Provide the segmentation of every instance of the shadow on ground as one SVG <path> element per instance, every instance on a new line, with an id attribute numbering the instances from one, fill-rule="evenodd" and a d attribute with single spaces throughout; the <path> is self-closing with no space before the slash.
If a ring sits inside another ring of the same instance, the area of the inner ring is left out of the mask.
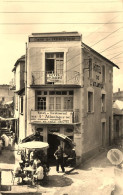
<path id="1" fill-rule="evenodd" d="M 48 176 L 49 178 L 47 184 L 43 185 L 46 187 L 62 187 L 69 186 L 73 183 L 72 179 L 66 177 L 62 175 L 63 176 L 57 175 L 52 175 Z"/>

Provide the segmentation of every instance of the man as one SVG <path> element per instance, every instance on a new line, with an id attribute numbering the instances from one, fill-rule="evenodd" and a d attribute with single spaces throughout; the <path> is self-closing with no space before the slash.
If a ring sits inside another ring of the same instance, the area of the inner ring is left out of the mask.
<path id="1" fill-rule="evenodd" d="M 63 161 L 63 150 L 61 146 L 58 146 L 58 148 L 54 154 L 55 157 L 57 162 L 56 166 L 56 170 L 59 174 L 59 165 L 61 165 L 62 172 L 65 172 Z"/>

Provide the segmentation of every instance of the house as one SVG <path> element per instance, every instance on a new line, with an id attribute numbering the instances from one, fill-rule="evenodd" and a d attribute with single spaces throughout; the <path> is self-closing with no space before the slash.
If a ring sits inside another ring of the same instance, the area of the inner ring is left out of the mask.
<path id="1" fill-rule="evenodd" d="M 14 117 L 16 118 L 15 125 L 16 141 L 18 141 L 24 138 L 25 138 L 25 84 L 24 80 L 25 66 L 25 55 L 23 55 L 15 62 L 14 67 L 12 70 L 12 71 L 14 74 L 14 81 L 13 85 L 15 90 L 14 91 Z"/>
<path id="2" fill-rule="evenodd" d="M 10 85 L 4 84 L 2 85 L 0 85 L 0 116 L 5 118 L 9 117 L 13 117 L 13 113 L 14 109 L 13 104 L 14 91 L 10 89 Z"/>
<path id="3" fill-rule="evenodd" d="M 112 109 L 113 77 L 113 67 L 119 68 L 118 66 L 82 42 L 82 35 L 77 32 L 57 32 L 55 33 L 34 33 L 29 36 L 25 67 L 26 74 L 25 79 L 25 104 L 23 101 L 22 106 L 24 103 L 26 112 L 25 119 L 26 123 L 25 136 L 28 136 L 37 131 L 40 133 L 42 141 L 49 143 L 49 153 L 51 158 L 53 158 L 53 154 L 60 142 L 53 134 L 54 132 L 66 135 L 67 136 L 72 139 L 75 144 L 76 157 L 77 163 L 91 156 L 102 148 L 112 144 L 113 138 L 113 114 Z M 64 143 L 62 147 L 66 147 Z"/>

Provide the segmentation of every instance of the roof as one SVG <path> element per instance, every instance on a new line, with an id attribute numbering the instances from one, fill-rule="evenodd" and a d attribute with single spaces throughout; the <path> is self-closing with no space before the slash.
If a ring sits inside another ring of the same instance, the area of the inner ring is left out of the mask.
<path id="1" fill-rule="evenodd" d="M 23 88 L 17 91 L 14 92 L 17 93 L 19 95 L 23 95 L 25 91 L 25 88 Z"/>
<path id="2" fill-rule="evenodd" d="M 12 72 L 16 70 L 16 66 L 21 62 L 25 62 L 25 55 L 22 56 L 18 59 L 14 65 L 14 69 L 13 67 Z"/>
<path id="3" fill-rule="evenodd" d="M 119 69 L 119 67 L 111 61 L 96 51 L 84 43 L 82 41 L 82 46 L 83 46 L 97 55 L 98 55 L 109 63 L 113 65 L 115 67 Z"/>
<path id="4" fill-rule="evenodd" d="M 113 113 L 116 115 L 123 115 L 123 101 L 117 100 L 116 100 L 113 105 Z"/>
<path id="5" fill-rule="evenodd" d="M 62 31 L 64 32 L 56 32 L 42 33 L 33 33 L 29 36 L 33 36 L 46 37 L 53 37 L 56 36 L 54 37 L 59 36 L 81 36 L 81 34 L 76 31 L 70 32 Z"/>

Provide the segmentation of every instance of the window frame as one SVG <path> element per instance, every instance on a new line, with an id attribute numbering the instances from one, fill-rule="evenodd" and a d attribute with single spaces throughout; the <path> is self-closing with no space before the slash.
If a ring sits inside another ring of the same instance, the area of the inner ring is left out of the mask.
<path id="1" fill-rule="evenodd" d="M 94 113 L 94 92 L 93 88 L 89 87 L 87 90 L 87 113 Z M 88 97 L 89 93 L 93 94 L 92 95 L 92 97 L 91 104 L 92 102 L 91 109 L 90 111 L 89 109 L 89 97 L 88 99 L 89 95 Z"/>

